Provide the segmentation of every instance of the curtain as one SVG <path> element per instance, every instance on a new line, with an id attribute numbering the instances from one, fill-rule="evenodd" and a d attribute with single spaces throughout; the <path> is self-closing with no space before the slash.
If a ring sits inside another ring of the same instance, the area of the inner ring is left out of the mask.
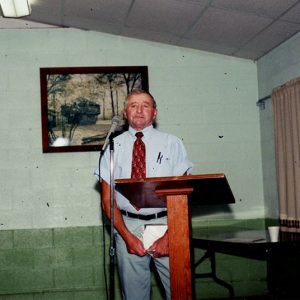
<path id="1" fill-rule="evenodd" d="M 275 88 L 272 92 L 273 114 L 274 119 L 275 141 L 275 146 L 276 164 L 279 201 L 279 211 L 280 225 L 292 232 L 300 230 L 300 78 L 288 82 L 282 86 Z"/>

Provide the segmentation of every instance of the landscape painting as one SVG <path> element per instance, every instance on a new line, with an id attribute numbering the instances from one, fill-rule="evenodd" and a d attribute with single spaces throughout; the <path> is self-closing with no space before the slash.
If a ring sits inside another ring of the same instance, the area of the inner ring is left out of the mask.
<path id="1" fill-rule="evenodd" d="M 145 66 L 130 66 L 126 67 L 85 67 L 63 68 L 40 68 L 42 130 L 42 138 L 43 152 L 100 151 L 102 147 L 114 117 L 122 115 L 125 99 L 128 93 L 135 89 L 142 89 L 148 92 L 148 68 Z"/>

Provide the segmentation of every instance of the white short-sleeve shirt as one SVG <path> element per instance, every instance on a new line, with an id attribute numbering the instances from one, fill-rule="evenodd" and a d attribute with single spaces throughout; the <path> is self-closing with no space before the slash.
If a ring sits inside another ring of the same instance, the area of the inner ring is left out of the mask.
<path id="1" fill-rule="evenodd" d="M 181 140 L 177 137 L 157 130 L 151 125 L 142 131 L 144 135 L 142 139 L 145 144 L 146 150 L 146 177 L 182 176 L 186 172 L 189 174 L 193 166 L 192 162 L 187 158 L 187 154 L 184 146 Z M 131 176 L 132 153 L 133 145 L 136 139 L 135 135 L 136 131 L 129 126 L 129 130 L 114 138 L 114 154 L 113 158 L 114 164 L 114 179 L 119 179 L 130 178 Z M 129 200 L 124 197 L 120 193 L 116 192 L 116 198 L 117 204 L 120 209 L 135 213 L 144 214 L 151 214 L 164 210 L 161 208 L 143 208 L 138 211 L 130 204 Z M 100 163 L 100 177 L 107 182 L 110 183 L 110 152 L 107 148 Z M 97 170 L 96 175 L 99 179 L 99 171 Z"/>

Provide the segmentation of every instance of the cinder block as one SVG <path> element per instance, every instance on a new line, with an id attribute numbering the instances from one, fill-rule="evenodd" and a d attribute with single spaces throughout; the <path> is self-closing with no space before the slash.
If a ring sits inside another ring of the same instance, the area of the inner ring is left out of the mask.
<path id="1" fill-rule="evenodd" d="M 14 247 L 17 248 L 37 248 L 52 247 L 53 245 L 53 233 L 52 235 L 53 230 L 51 229 L 40 229 L 30 230 L 26 229 L 28 230 L 15 230 L 13 235 L 14 241 Z"/>
<path id="2" fill-rule="evenodd" d="M 1 269 L 0 274 L 0 289 L 1 293 L 5 293 L 13 292 L 14 290 L 14 280 L 15 282 L 14 271 L 12 270 L 8 270 L 2 271 Z"/>
<path id="3" fill-rule="evenodd" d="M 94 286 L 94 282 L 93 267 L 88 267 L 84 266 L 86 267 L 74 267 L 56 268 L 54 271 L 55 288 L 75 288 L 86 287 L 84 288 L 92 287 Z"/>
<path id="4" fill-rule="evenodd" d="M 92 245 L 93 243 L 93 228 L 91 227 L 70 227 L 68 228 L 60 228 L 54 229 L 54 246 L 57 247 L 77 246 L 82 245 Z"/>

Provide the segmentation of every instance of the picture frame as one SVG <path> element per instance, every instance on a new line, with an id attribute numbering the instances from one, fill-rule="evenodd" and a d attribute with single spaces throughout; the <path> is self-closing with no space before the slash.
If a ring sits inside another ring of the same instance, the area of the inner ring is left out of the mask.
<path id="1" fill-rule="evenodd" d="M 135 89 L 140 89 L 148 91 L 149 87 L 148 82 L 148 66 L 117 66 L 115 67 L 70 67 L 48 68 L 40 68 L 41 108 L 42 130 L 42 145 L 43 153 L 58 152 L 99 151 L 101 150 L 112 123 L 112 119 L 117 116 L 122 116 L 125 99 L 128 93 Z"/>

